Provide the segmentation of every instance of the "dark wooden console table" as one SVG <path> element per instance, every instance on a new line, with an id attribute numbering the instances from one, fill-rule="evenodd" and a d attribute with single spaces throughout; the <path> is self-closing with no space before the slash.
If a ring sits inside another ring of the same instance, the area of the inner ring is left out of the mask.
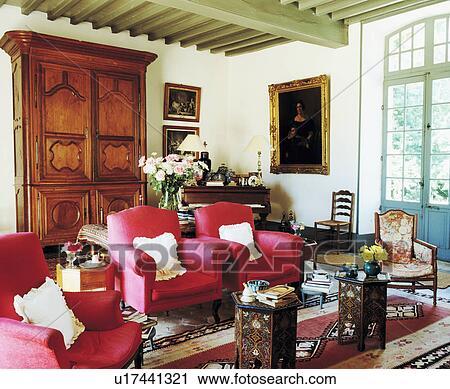
<path id="1" fill-rule="evenodd" d="M 237 186 L 210 187 L 204 186 L 198 186 L 196 187 L 184 187 L 182 197 L 183 203 L 190 205 L 206 205 L 215 203 L 221 201 L 225 201 L 243 204 L 251 206 L 254 213 L 259 215 L 263 224 L 265 224 L 268 215 L 271 211 L 270 196 L 270 189 L 263 187 Z"/>

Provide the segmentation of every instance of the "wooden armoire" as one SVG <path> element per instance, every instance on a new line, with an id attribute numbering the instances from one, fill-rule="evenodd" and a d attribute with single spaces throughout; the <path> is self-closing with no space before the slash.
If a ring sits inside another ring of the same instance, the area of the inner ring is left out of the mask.
<path id="1" fill-rule="evenodd" d="M 15 189 L 18 231 L 33 231 L 38 234 L 43 245 L 57 244 L 74 238 L 83 224 L 104 222 L 107 214 L 137 205 L 146 199 L 145 177 L 138 166 L 138 158 L 146 153 L 146 67 L 157 58 L 155 54 L 45 35 L 27 31 L 6 32 L 0 41 L 0 47 L 10 55 L 12 60 L 15 175 Z"/>

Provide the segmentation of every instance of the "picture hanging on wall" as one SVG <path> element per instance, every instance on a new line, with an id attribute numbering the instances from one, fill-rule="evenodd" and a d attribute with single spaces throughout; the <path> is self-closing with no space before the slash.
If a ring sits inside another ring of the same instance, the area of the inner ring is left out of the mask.
<path id="1" fill-rule="evenodd" d="M 271 155 L 271 173 L 296 173 L 329 175 L 329 160 L 329 76 L 321 75 L 316 77 L 279 84 L 269 85 L 270 107 L 270 134 L 272 150 Z"/>
<path id="2" fill-rule="evenodd" d="M 188 85 L 165 83 L 164 108 L 164 120 L 190 121 L 195 122 L 199 122 L 200 116 L 200 109 L 201 87 L 187 86 Z"/>
<path id="3" fill-rule="evenodd" d="M 198 159 L 199 157 L 198 153 L 181 152 L 177 150 L 180 145 L 186 137 L 190 134 L 199 135 L 199 128 L 195 127 L 175 126 L 163 125 L 163 155 L 164 157 L 170 154 L 188 155 L 192 155 Z"/>

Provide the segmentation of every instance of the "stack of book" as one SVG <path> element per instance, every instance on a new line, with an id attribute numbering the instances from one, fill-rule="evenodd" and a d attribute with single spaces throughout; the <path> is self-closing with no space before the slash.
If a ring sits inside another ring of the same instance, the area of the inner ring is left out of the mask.
<path id="1" fill-rule="evenodd" d="M 179 223 L 182 224 L 195 224 L 195 217 L 192 213 L 191 211 L 184 211 L 180 210 L 179 212 L 178 210 L 178 215 Z"/>
<path id="2" fill-rule="evenodd" d="M 329 293 L 331 288 L 332 282 L 327 272 L 319 270 L 316 270 L 312 273 L 307 275 L 307 279 L 302 285 L 302 290 L 307 294 L 308 291 L 312 292 L 316 292 Z"/>
<path id="3" fill-rule="evenodd" d="M 278 285 L 262 291 L 258 291 L 256 295 L 256 299 L 260 302 L 269 305 L 273 307 L 279 307 L 287 305 L 292 302 L 297 300 L 297 296 L 295 292 L 295 288 L 285 285 Z"/>

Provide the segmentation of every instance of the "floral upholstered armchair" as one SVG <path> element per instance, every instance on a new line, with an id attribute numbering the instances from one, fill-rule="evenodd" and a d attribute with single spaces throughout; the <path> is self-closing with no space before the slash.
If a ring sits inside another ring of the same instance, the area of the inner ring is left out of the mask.
<path id="1" fill-rule="evenodd" d="M 436 305 L 437 282 L 437 250 L 436 246 L 424 242 L 416 238 L 416 216 L 407 213 L 401 210 L 390 210 L 381 214 L 375 213 L 375 241 L 383 245 L 386 249 L 388 253 L 388 260 L 383 263 L 383 271 L 390 273 L 393 283 L 388 286 L 398 288 L 423 289 L 432 289 L 434 294 L 433 299 L 433 304 Z M 404 285 L 405 282 L 410 285 Z"/>

